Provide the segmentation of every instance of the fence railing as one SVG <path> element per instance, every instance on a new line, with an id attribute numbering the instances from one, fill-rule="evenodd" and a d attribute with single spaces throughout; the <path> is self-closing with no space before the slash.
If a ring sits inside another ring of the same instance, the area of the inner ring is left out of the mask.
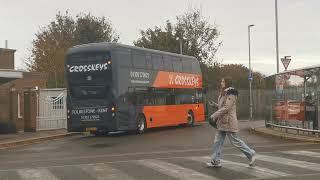
<path id="1" fill-rule="evenodd" d="M 286 132 L 288 132 L 288 130 L 296 130 L 298 135 L 299 134 L 301 133 L 299 132 L 306 132 L 316 134 L 316 135 L 318 138 L 320 134 L 320 130 L 304 129 L 306 128 L 293 127 L 289 126 L 279 125 L 271 123 L 266 123 L 267 128 L 268 126 L 273 128 L 276 127 L 281 129 L 279 130 L 285 129 Z"/>

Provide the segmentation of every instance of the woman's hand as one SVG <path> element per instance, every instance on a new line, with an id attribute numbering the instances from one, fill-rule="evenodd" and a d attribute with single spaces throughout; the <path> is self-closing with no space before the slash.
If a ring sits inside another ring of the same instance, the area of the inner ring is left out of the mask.
<path id="1" fill-rule="evenodd" d="M 214 107 L 218 107 L 218 104 L 213 101 L 209 101 L 208 103 L 209 105 Z"/>

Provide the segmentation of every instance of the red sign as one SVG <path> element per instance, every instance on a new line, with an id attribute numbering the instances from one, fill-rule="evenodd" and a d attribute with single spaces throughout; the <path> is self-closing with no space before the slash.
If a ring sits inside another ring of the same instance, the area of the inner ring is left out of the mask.
<path id="1" fill-rule="evenodd" d="M 281 60 L 285 69 L 286 71 L 291 61 L 291 57 L 290 59 L 291 56 L 284 56 L 284 58 L 281 58 Z"/>

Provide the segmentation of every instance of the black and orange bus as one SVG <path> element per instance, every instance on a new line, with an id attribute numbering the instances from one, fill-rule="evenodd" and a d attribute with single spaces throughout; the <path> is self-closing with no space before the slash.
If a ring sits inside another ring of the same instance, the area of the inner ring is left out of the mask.
<path id="1" fill-rule="evenodd" d="M 202 90 L 202 76 L 199 62 L 194 57 L 148 49 L 113 43 L 92 43 L 72 47 L 67 53 L 65 62 L 68 88 L 67 109 L 68 127 L 68 131 L 75 132 L 88 132 L 95 133 L 117 131 L 136 131 L 141 134 L 148 128 L 168 126 L 173 126 L 183 124 L 191 126 L 196 122 L 204 121 L 205 117 Z"/>

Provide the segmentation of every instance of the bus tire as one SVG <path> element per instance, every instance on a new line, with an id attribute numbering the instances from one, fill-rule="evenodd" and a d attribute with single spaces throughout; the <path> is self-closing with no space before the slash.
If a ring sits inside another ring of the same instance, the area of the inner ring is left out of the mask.
<path id="1" fill-rule="evenodd" d="M 187 126 L 189 127 L 193 127 L 195 122 L 194 115 L 192 111 L 189 111 L 187 117 Z"/>
<path id="2" fill-rule="evenodd" d="M 137 134 L 142 134 L 146 131 L 147 127 L 145 117 L 143 115 L 139 115 L 137 119 L 137 131 L 136 129 Z"/>

